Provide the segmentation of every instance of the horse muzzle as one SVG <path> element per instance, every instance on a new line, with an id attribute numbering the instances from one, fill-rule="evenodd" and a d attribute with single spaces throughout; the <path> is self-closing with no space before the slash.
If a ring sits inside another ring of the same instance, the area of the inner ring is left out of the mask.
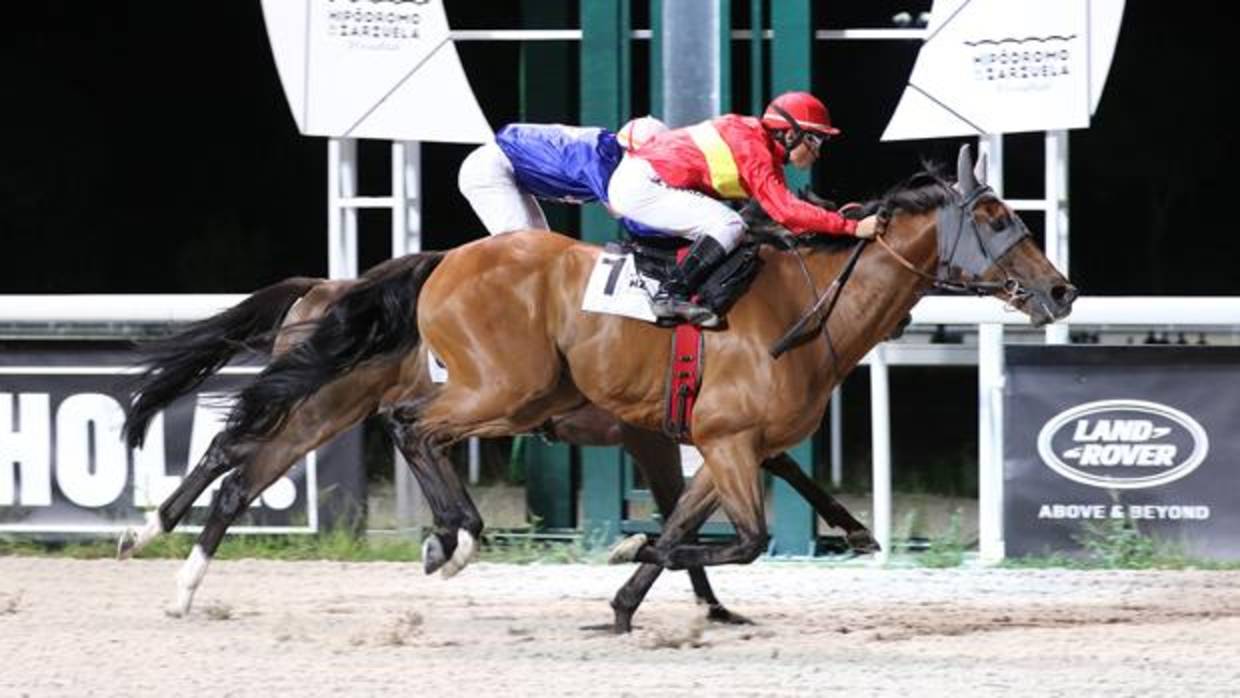
<path id="1" fill-rule="evenodd" d="M 1064 318 L 1070 314 L 1073 303 L 1079 294 L 1079 290 L 1071 284 L 1066 283 L 1027 289 L 1027 293 L 1016 306 L 1029 315 L 1032 324 L 1036 327 L 1040 327 Z"/>

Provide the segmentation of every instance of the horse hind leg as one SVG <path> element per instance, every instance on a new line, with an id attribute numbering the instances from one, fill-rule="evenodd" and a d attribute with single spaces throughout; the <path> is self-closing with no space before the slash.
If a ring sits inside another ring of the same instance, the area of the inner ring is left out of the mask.
<path id="1" fill-rule="evenodd" d="M 436 528 L 425 540 L 423 546 L 423 564 L 427 575 L 440 570 L 445 578 L 453 576 L 461 571 L 473 559 L 484 525 L 481 517 L 442 446 L 437 446 L 418 429 L 416 421 L 417 405 L 401 405 L 390 410 L 386 416 L 385 424 L 391 437 L 417 480 L 432 512 Z"/>
<path id="2" fill-rule="evenodd" d="M 125 560 L 131 557 L 160 535 L 170 532 L 179 524 L 197 499 L 210 484 L 233 467 L 243 456 L 234 450 L 229 449 L 227 440 L 221 434 L 216 436 L 198 464 L 188 472 L 176 489 L 166 498 L 159 508 L 146 513 L 146 525 L 139 529 L 131 527 L 122 532 L 118 541 L 117 560 Z"/>
<path id="3" fill-rule="evenodd" d="M 177 576 L 177 592 L 175 604 L 168 611 L 168 616 L 181 617 L 188 613 L 195 593 L 226 531 L 259 495 L 307 453 L 373 413 L 378 403 L 378 395 L 391 379 L 394 366 L 377 364 L 365 369 L 361 369 L 320 389 L 292 411 L 277 432 L 261 440 L 243 439 L 228 429 L 216 439 L 224 453 L 239 454 L 235 466 L 213 498 L 206 522 L 190 554 Z"/>

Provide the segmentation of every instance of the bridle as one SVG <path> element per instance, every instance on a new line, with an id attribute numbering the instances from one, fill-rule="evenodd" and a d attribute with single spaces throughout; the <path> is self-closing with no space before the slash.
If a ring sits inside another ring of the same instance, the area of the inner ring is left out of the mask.
<path id="1" fill-rule="evenodd" d="M 975 206 L 986 198 L 998 199 L 989 186 L 979 185 L 966 195 L 954 195 L 953 200 L 939 207 L 936 236 L 939 248 L 939 262 L 935 275 L 920 269 L 890 245 L 885 238 L 892 213 L 890 205 L 884 201 L 877 213 L 876 231 L 873 240 L 907 270 L 930 282 L 930 289 L 952 293 L 969 293 L 977 295 L 1002 294 L 1007 307 L 1011 309 L 1033 295 L 1003 262 L 1006 254 L 1031 233 L 1017 216 L 1008 216 L 1003 227 L 991 225 L 992 234 L 984 236 L 972 214 Z M 833 360 L 838 364 L 838 358 L 827 328 L 827 322 L 852 271 L 869 240 L 864 240 L 854 250 L 832 284 L 814 304 L 769 350 L 774 358 L 822 331 L 826 334 Z M 985 281 L 980 277 L 994 265 L 1003 274 L 1000 281 Z M 817 318 L 812 330 L 805 329 Z M 950 193 L 957 191 L 944 183 Z"/>
<path id="2" fill-rule="evenodd" d="M 916 267 L 884 239 L 891 212 L 885 205 L 879 212 L 874 240 L 904 268 L 928 281 L 933 290 L 949 293 L 983 295 L 1002 294 L 1006 305 L 1011 309 L 1033 295 L 1003 262 L 1007 253 L 1025 238 L 1030 236 L 1030 232 L 1020 219 L 1014 216 L 1006 217 L 1005 226 L 994 228 L 989 238 L 983 235 L 972 213 L 977 204 L 986 199 L 997 200 L 992 188 L 983 184 L 958 200 L 939 208 L 938 221 L 939 263 L 935 274 L 931 275 Z M 976 247 L 972 258 L 957 264 L 963 239 Z M 1001 272 L 1002 279 L 998 281 L 985 281 L 979 277 L 993 266 Z M 944 231 L 950 231 L 950 237 L 944 236 Z"/>

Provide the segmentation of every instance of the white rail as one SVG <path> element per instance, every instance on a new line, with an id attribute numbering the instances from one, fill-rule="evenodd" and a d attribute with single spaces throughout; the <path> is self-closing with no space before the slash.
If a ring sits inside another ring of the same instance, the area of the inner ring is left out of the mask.
<path id="1" fill-rule="evenodd" d="M 1025 325 L 1027 318 L 991 298 L 957 297 L 933 297 L 922 300 L 913 311 L 913 325 L 975 325 L 978 329 L 978 344 L 974 347 L 954 345 L 885 344 L 872 351 L 864 360 L 871 368 L 872 465 L 874 478 L 874 531 L 884 551 L 879 560 L 884 560 L 891 549 L 890 423 L 887 366 L 903 364 L 955 364 L 976 362 L 978 369 L 979 427 L 979 534 L 980 558 L 985 562 L 996 562 L 1005 556 L 1002 523 L 1003 479 L 1002 392 L 1005 380 L 1003 360 L 1004 325 Z M 168 295 L 0 295 L 0 323 L 101 323 L 186 322 L 202 319 L 244 300 L 243 294 L 180 294 Z M 1202 326 L 1240 327 L 1240 297 L 1087 297 L 1076 300 L 1070 321 L 1077 325 Z"/>

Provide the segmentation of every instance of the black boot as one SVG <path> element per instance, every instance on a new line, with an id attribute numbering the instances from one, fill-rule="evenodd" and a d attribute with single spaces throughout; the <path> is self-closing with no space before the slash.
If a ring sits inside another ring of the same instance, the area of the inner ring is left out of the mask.
<path id="1" fill-rule="evenodd" d="M 708 236 L 701 236 L 694 242 L 685 258 L 679 262 L 655 296 L 651 299 L 651 309 L 659 319 L 679 319 L 705 327 L 716 327 L 720 322 L 719 317 L 710 309 L 693 303 L 690 299 L 695 290 L 727 256 L 727 252 L 719 242 Z"/>

